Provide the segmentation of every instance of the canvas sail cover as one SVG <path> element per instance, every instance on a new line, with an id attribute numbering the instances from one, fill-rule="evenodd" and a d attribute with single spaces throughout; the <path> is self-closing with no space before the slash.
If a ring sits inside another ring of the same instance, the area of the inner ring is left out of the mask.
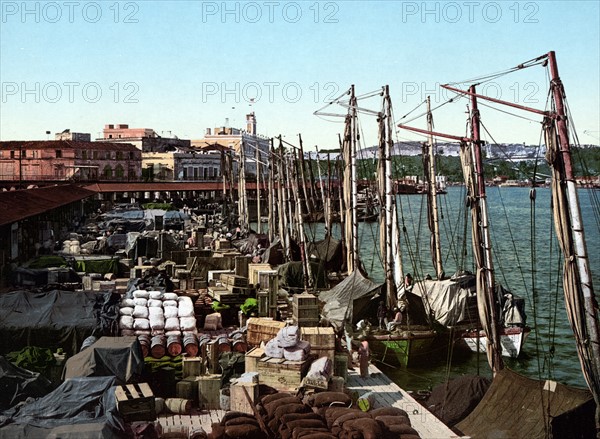
<path id="1" fill-rule="evenodd" d="M 426 280 L 415 283 L 412 292 L 417 295 L 421 296 L 426 309 L 435 321 L 444 326 L 454 326 L 461 322 L 473 320 L 477 322 L 477 312 L 476 308 L 469 313 L 469 299 L 473 300 L 475 293 L 475 280 L 473 275 L 457 277 L 438 281 L 436 280 Z"/>
<path id="2" fill-rule="evenodd" d="M 353 324 L 360 318 L 371 300 L 377 298 L 379 295 L 382 284 L 373 282 L 362 275 L 359 270 L 355 270 L 345 279 L 333 288 L 319 294 L 319 300 L 325 303 L 322 311 L 323 315 L 336 330 L 341 330 L 344 326 L 344 321 L 350 319 Z"/>

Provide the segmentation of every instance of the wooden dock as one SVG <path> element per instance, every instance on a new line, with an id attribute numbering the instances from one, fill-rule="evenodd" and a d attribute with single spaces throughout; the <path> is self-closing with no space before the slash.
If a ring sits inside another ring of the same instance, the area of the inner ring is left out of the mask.
<path id="1" fill-rule="evenodd" d="M 348 378 L 347 389 L 351 392 L 356 392 L 359 397 L 369 392 L 373 392 L 372 402 L 374 408 L 395 406 L 404 410 L 408 413 L 413 428 L 418 431 L 422 439 L 455 439 L 463 437 L 456 434 L 419 403 L 407 392 L 394 383 L 374 365 L 369 365 L 369 378 L 361 378 L 358 368 L 348 371 Z M 182 415 L 162 414 L 158 416 L 158 421 L 164 429 L 180 431 L 186 429 L 190 432 L 200 427 L 207 433 L 211 433 L 211 425 L 220 421 L 226 412 L 222 410 L 196 410 L 189 415 Z"/>
<path id="2" fill-rule="evenodd" d="M 464 438 L 464 436 L 460 436 L 455 433 L 424 407 L 420 404 L 407 392 L 394 383 L 382 372 L 375 365 L 369 364 L 369 378 L 361 378 L 358 368 L 348 371 L 348 382 L 346 386 L 349 391 L 358 393 L 359 397 L 369 392 L 373 392 L 372 402 L 374 408 L 391 406 L 400 408 L 404 410 L 408 413 L 412 426 L 420 435 L 422 439 L 445 439 Z"/>

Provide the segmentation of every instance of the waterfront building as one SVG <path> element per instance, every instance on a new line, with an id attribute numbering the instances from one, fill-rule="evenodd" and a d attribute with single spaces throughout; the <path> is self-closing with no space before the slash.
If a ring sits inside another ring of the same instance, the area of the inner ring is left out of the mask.
<path id="1" fill-rule="evenodd" d="M 140 179 L 142 159 L 141 152 L 131 144 L 125 143 L 119 143 L 61 140 L 52 141 L 8 141 L 0 142 L 0 181 L 11 182 L 94 181 L 135 181 Z"/>

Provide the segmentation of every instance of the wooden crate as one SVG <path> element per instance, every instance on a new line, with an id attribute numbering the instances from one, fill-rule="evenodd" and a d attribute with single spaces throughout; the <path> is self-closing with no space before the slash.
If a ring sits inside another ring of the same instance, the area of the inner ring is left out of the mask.
<path id="1" fill-rule="evenodd" d="M 269 291 L 273 291 L 277 294 L 279 282 L 278 271 L 276 270 L 261 270 L 257 272 L 258 276 L 258 281 L 261 290 Z"/>
<path id="2" fill-rule="evenodd" d="M 118 411 L 126 422 L 141 421 L 154 421 L 156 418 L 154 394 L 147 383 L 140 383 L 138 384 L 131 384 L 116 387 L 115 393 Z"/>
<path id="3" fill-rule="evenodd" d="M 293 316 L 294 320 L 311 319 L 319 319 L 319 305 L 298 305 L 295 303 L 293 303 Z"/>
<path id="4" fill-rule="evenodd" d="M 267 342 L 276 336 L 281 328 L 285 327 L 285 323 L 268 318 L 250 318 L 248 321 L 247 341 L 250 346 L 254 347 L 259 346 L 261 342 Z"/>
<path id="5" fill-rule="evenodd" d="M 195 406 L 197 405 L 198 397 L 198 386 L 197 377 L 188 377 L 176 383 L 176 397 L 184 399 L 193 401 Z"/>
<path id="6" fill-rule="evenodd" d="M 225 239 L 219 239 L 215 241 L 215 250 L 231 249 L 231 244 L 229 240 Z"/>
<path id="7" fill-rule="evenodd" d="M 303 319 L 294 319 L 295 326 L 296 325 L 300 327 L 316 327 L 318 326 L 320 321 L 319 318 L 307 318 Z"/>
<path id="8" fill-rule="evenodd" d="M 264 357 L 258 361 L 257 366 L 260 383 L 270 386 L 281 391 L 295 391 L 301 386 L 302 380 L 309 368 L 314 357 L 310 357 L 303 361 L 292 361 L 268 357 Z"/>
<path id="9" fill-rule="evenodd" d="M 252 349 L 245 354 L 245 372 L 258 372 L 258 361 L 265 356 L 264 349 L 258 347 Z"/>
<path id="10" fill-rule="evenodd" d="M 331 327 L 301 327 L 301 339 L 307 341 L 311 344 L 311 353 L 316 355 L 317 358 L 325 356 L 329 358 L 333 365 L 335 357 L 335 330 Z"/>
<path id="11" fill-rule="evenodd" d="M 198 400 L 200 408 L 206 410 L 216 410 L 220 409 L 220 389 L 221 375 L 216 374 L 212 375 L 209 375 L 198 377 Z"/>
<path id="12" fill-rule="evenodd" d="M 269 293 L 265 291 L 259 291 L 261 292 L 257 292 L 256 297 L 258 305 L 258 316 L 261 317 L 267 317 L 269 314 Z"/>
<path id="13" fill-rule="evenodd" d="M 200 376 L 203 371 L 203 359 L 199 357 L 183 357 L 182 362 L 182 376 L 183 378 Z"/>
<path id="14" fill-rule="evenodd" d="M 230 386 L 230 411 L 237 411 L 248 414 L 254 415 L 253 406 L 258 402 L 259 396 L 259 387 L 258 383 L 242 383 L 236 382 Z M 244 389 L 246 390 L 252 402 L 248 402 L 248 399 L 245 394 Z"/>
<path id="15" fill-rule="evenodd" d="M 313 294 L 307 293 L 303 293 L 301 294 L 297 294 L 293 296 L 293 304 L 298 307 L 301 308 L 309 306 L 318 306 L 318 302 L 317 298 Z"/>
<path id="16" fill-rule="evenodd" d="M 240 287 L 244 288 L 248 286 L 248 279 L 244 277 L 233 274 L 225 273 L 221 275 L 221 282 L 224 286 L 235 287 Z"/>
<path id="17" fill-rule="evenodd" d="M 248 280 L 251 285 L 256 285 L 259 281 L 258 273 L 261 271 L 273 270 L 272 269 L 271 265 L 267 263 L 259 263 L 255 264 L 248 264 Z"/>

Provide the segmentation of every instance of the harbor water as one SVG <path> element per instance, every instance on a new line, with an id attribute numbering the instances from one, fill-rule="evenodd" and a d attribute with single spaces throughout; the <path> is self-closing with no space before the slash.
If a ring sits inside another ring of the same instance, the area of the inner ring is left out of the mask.
<path id="1" fill-rule="evenodd" d="M 562 258 L 553 227 L 550 188 L 536 188 L 533 194 L 530 188 L 510 187 L 488 187 L 487 195 L 496 281 L 515 294 L 526 299 L 527 324 L 533 329 L 517 359 L 505 358 L 506 367 L 531 378 L 554 380 L 571 386 L 586 387 L 581 371 L 574 340 L 565 309 L 561 280 Z M 440 195 L 440 224 L 443 261 L 446 275 L 451 275 L 458 269 L 474 271 L 470 233 L 469 210 L 466 206 L 465 187 L 449 187 L 447 194 Z M 475 374 L 492 377 L 485 354 L 466 353 L 442 348 L 443 352 L 429 364 L 415 368 L 402 369 L 376 364 L 401 387 L 411 391 L 426 390 L 449 379 L 467 374 Z M 428 274 L 435 277 L 429 246 L 429 231 L 427 223 L 426 195 L 402 195 L 397 197 L 398 215 L 400 221 L 403 271 L 412 273 L 416 280 Z M 579 189 L 579 195 L 593 280 L 597 289 L 600 284 L 600 259 L 596 250 L 600 248 L 600 235 L 597 215 L 599 191 L 592 189 Z M 359 223 L 360 258 L 371 278 L 376 281 L 384 280 L 379 251 L 379 227 L 377 223 Z M 306 225 L 309 238 L 318 240 L 323 238 L 323 223 Z M 339 223 L 332 226 L 334 238 L 341 238 Z"/>

